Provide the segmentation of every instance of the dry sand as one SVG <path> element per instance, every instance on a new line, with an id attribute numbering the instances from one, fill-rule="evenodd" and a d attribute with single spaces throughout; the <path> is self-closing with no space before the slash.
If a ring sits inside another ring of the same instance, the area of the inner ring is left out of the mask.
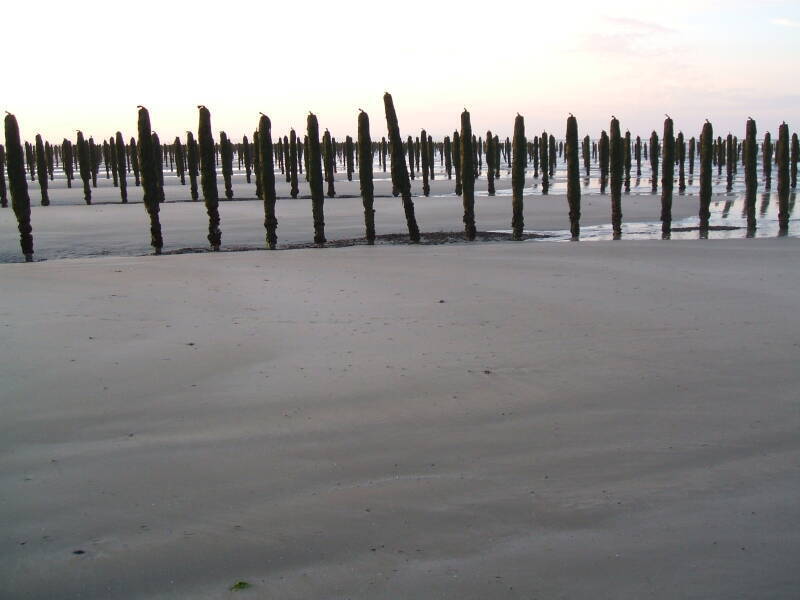
<path id="1" fill-rule="evenodd" d="M 0 523 L 0 597 L 7 598 L 540 598 L 796 598 L 800 592 L 800 439 L 797 239 L 601 243 L 491 243 L 437 247 L 406 246 L 66 260 L 0 265 L 0 380 Z M 252 583 L 252 590 L 228 592 L 238 579 Z"/>

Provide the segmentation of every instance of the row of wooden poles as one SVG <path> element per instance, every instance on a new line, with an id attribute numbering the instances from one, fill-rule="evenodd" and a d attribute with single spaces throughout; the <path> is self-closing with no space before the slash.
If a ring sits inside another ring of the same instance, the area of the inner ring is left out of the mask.
<path id="1" fill-rule="evenodd" d="M 600 163 L 601 193 L 610 186 L 613 238 L 620 239 L 622 219 L 621 200 L 623 185 L 629 189 L 633 156 L 640 177 L 642 154 L 648 160 L 648 144 L 637 137 L 633 143 L 629 132 L 622 136 L 618 119 L 612 117 L 608 135 L 604 130 L 597 142 L 578 138 L 577 120 L 571 114 L 567 120 L 565 140 L 559 143 L 545 131 L 528 143 L 523 116 L 516 115 L 513 138 L 504 143 L 487 131 L 485 142 L 473 135 L 468 110 L 461 112 L 461 129 L 438 145 L 423 130 L 417 142 L 402 139 L 391 94 L 383 95 L 388 137 L 373 143 L 367 113 L 358 112 L 358 138 L 338 145 L 326 129 L 321 142 L 316 115 L 308 114 L 306 135 L 301 143 L 294 132 L 273 144 L 270 118 L 262 114 L 252 144 L 245 138 L 237 150 L 249 182 L 251 170 L 255 173 L 257 193 L 264 203 L 267 248 L 277 247 L 275 160 L 291 185 L 291 197 L 298 197 L 297 178 L 304 168 L 311 194 L 315 245 L 325 245 L 324 182 L 328 183 L 327 196 L 335 196 L 333 184 L 337 155 L 346 166 L 349 180 L 357 166 L 363 204 L 367 244 L 375 243 L 373 162 L 376 152 L 384 172 L 389 155 L 393 194 L 402 198 L 410 242 L 420 241 L 410 186 L 415 163 L 423 178 L 423 194 L 429 195 L 428 179 L 434 177 L 434 158 L 437 147 L 449 178 L 455 170 L 456 192 L 463 199 L 465 239 L 472 241 L 476 236 L 474 203 L 475 185 L 485 154 L 490 196 L 494 194 L 494 178 L 500 176 L 501 153 L 512 172 L 512 239 L 523 239 L 523 193 L 526 169 L 532 160 L 537 179 L 541 168 L 543 194 L 555 170 L 556 157 L 564 156 L 567 166 L 567 197 L 572 240 L 580 238 L 580 148 L 587 177 L 590 170 L 590 157 Z M 101 148 L 79 132 L 75 149 L 66 139 L 60 147 L 44 143 L 38 134 L 35 145 L 21 143 L 18 124 L 13 114 L 5 115 L 6 157 L 0 145 L 0 167 L 6 161 L 12 206 L 18 221 L 22 253 L 29 262 L 33 257 L 33 242 L 25 164 L 34 180 L 36 171 L 43 193 L 42 204 L 48 204 L 46 181 L 53 178 L 53 161 L 61 162 L 70 187 L 73 167 L 79 169 L 88 204 L 101 162 L 111 167 L 125 203 L 125 171 L 134 170 L 136 183 L 143 187 L 144 205 L 150 220 L 151 244 L 158 255 L 163 246 L 158 204 L 164 201 L 163 183 L 164 165 L 173 160 L 183 184 L 188 171 L 193 199 L 198 199 L 197 176 L 209 219 L 208 240 L 213 251 L 221 246 L 217 165 L 221 159 L 227 197 L 233 197 L 230 179 L 235 145 L 222 132 L 219 145 L 213 140 L 210 113 L 205 106 L 199 106 L 198 138 L 189 131 L 185 147 L 177 137 L 175 144 L 162 146 L 151 128 L 148 110 L 140 106 L 138 110 L 138 139 L 126 145 L 120 132 Z M 756 230 L 756 208 L 758 149 L 755 120 L 747 119 L 745 139 L 741 143 L 733 136 L 715 139 L 710 121 L 705 123 L 697 143 L 693 137 L 688 141 L 689 172 L 692 176 L 697 152 L 700 165 L 700 234 L 709 230 L 712 170 L 727 165 L 729 186 L 740 159 L 745 171 L 745 209 L 748 231 Z M 672 119 L 666 116 L 662 139 L 653 131 L 649 141 L 653 188 L 656 192 L 660 158 L 662 181 L 661 208 L 662 236 L 670 237 L 675 166 L 679 166 L 679 190 L 685 189 L 684 169 L 687 146 L 682 133 L 675 137 Z M 773 160 L 778 170 L 779 230 L 788 230 L 790 188 L 795 187 L 798 157 L 797 133 L 790 140 L 787 124 L 781 123 L 774 147 L 768 133 L 761 145 L 762 171 L 769 187 Z"/>
<path id="2" fill-rule="evenodd" d="M 87 141 L 79 130 L 77 143 L 64 139 L 60 145 L 45 141 L 37 133 L 35 143 L 24 142 L 25 159 L 31 181 L 35 181 L 38 173 L 42 206 L 50 205 L 48 179 L 53 182 L 55 169 L 62 163 L 67 185 L 71 189 L 76 168 L 83 179 L 85 203 L 91 204 L 101 165 L 105 166 L 105 175 L 120 192 L 121 202 L 127 202 L 127 174 L 133 174 L 135 185 L 140 186 L 140 171 L 136 139 L 132 137 L 126 145 L 120 132 L 98 145 L 90 135 Z M 423 196 L 430 194 L 429 180 L 435 179 L 436 153 L 448 179 L 456 177 L 455 194 L 461 196 L 460 147 L 458 130 L 437 143 L 423 130 L 415 141 L 410 135 L 405 143 L 410 179 L 421 174 Z M 177 136 L 172 144 L 162 144 L 154 131 L 152 137 L 157 158 L 160 200 L 164 201 L 163 187 L 165 168 L 175 171 L 183 186 L 189 174 L 192 201 L 199 200 L 197 184 L 198 168 L 197 148 L 189 131 L 186 144 Z M 233 167 L 235 154 L 240 172 L 244 168 L 248 185 L 259 158 L 254 145 L 245 135 L 241 143 L 233 143 L 222 130 L 219 143 L 215 143 L 215 165 L 220 165 L 227 199 L 233 199 Z M 486 140 L 473 134 L 473 162 L 476 167 L 476 177 L 482 174 L 486 156 L 488 195 L 494 195 L 494 180 L 500 177 L 504 162 L 510 171 L 512 162 L 511 141 L 507 136 L 504 142 L 487 130 Z M 339 143 L 325 131 L 321 146 L 327 197 L 335 197 L 335 174 L 340 163 L 350 181 L 359 162 L 353 139 L 347 135 L 345 142 Z M 308 135 L 301 141 L 292 129 L 291 136 L 278 137 L 274 149 L 277 165 L 291 187 L 290 196 L 295 199 L 299 193 L 297 178 L 291 178 L 291 163 L 308 179 Z M 564 143 L 545 133 L 527 142 L 526 167 L 533 166 L 533 179 L 539 179 L 540 152 L 546 148 L 548 156 L 540 158 L 550 166 L 543 173 L 541 191 L 546 195 L 558 161 L 563 159 Z M 729 132 L 726 138 L 718 137 L 713 141 L 712 159 L 720 178 L 724 166 L 727 172 L 727 191 L 731 191 L 739 163 L 745 164 L 744 144 Z M 583 163 L 588 179 L 592 162 L 599 162 L 600 194 L 606 191 L 610 166 L 609 135 L 603 130 L 598 143 L 585 136 L 581 145 Z M 685 192 L 688 155 L 688 181 L 691 186 L 697 154 L 697 144 L 694 137 L 686 141 L 680 131 L 675 137 L 673 154 L 678 174 L 679 191 Z M 641 176 L 642 158 L 648 161 L 648 142 L 638 137 L 632 142 L 630 132 L 626 132 L 624 140 L 624 190 L 630 191 L 632 155 L 635 159 L 637 183 Z M 771 189 L 772 165 L 779 160 L 770 133 L 765 132 L 760 150 L 765 189 Z M 652 192 L 657 193 L 661 141 L 654 130 L 649 139 Z M 377 157 L 383 172 L 387 170 L 388 143 L 385 137 L 372 143 L 372 158 Z M 796 186 L 799 146 L 797 133 L 792 136 L 790 156 L 792 189 Z M 4 148 L 0 143 L 0 206 L 7 206 Z M 262 197 L 259 179 L 256 177 L 256 196 Z M 391 192 L 398 196 L 396 186 Z"/>

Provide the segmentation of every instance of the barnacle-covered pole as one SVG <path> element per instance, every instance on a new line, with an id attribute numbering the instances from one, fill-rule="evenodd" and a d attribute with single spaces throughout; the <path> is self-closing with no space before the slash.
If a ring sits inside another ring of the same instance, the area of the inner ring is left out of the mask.
<path id="1" fill-rule="evenodd" d="M 116 145 L 115 138 L 111 137 L 108 142 L 109 150 L 109 160 L 111 164 L 111 168 L 113 179 L 113 186 L 118 187 L 118 168 L 116 157 Z"/>
<path id="2" fill-rule="evenodd" d="M 600 172 L 600 193 L 604 195 L 608 181 L 609 157 L 609 138 L 607 133 L 603 129 L 598 145 L 598 152 Z"/>
<path id="3" fill-rule="evenodd" d="M 220 155 L 222 163 L 222 172 L 224 183 L 225 193 L 226 199 L 232 199 L 234 194 L 232 187 L 233 155 L 233 147 L 227 136 L 226 132 L 220 131 Z"/>
<path id="4" fill-rule="evenodd" d="M 138 187 L 141 185 L 140 176 L 140 167 L 138 146 L 134 137 L 131 137 L 129 145 L 129 152 L 131 165 L 134 175 L 135 186 Z"/>
<path id="5" fill-rule="evenodd" d="M 181 185 L 185 185 L 184 150 L 180 138 L 176 136 L 173 144 L 176 168 L 177 174 L 180 180 Z"/>
<path id="6" fill-rule="evenodd" d="M 626 130 L 623 142 L 624 148 L 623 162 L 624 164 L 624 189 L 626 193 L 630 192 L 630 177 L 632 160 L 631 162 L 631 136 L 630 132 Z"/>
<path id="7" fill-rule="evenodd" d="M 84 193 L 84 198 L 87 205 L 91 205 L 91 159 L 89 143 L 85 140 L 82 132 L 78 130 L 77 137 L 79 172 L 83 183 Z"/>
<path id="8" fill-rule="evenodd" d="M 591 151 L 590 144 L 591 146 L 590 138 L 587 134 L 583 139 L 582 144 L 582 155 L 585 173 L 586 177 L 589 177 L 590 173 L 590 157 Z"/>
<path id="9" fill-rule="evenodd" d="M 713 145 L 713 127 L 707 119 L 703 127 L 700 142 L 700 211 L 699 215 L 700 221 L 699 227 L 701 237 L 707 237 L 710 215 L 710 206 L 712 191 L 712 171 L 713 167 L 712 163 L 714 150 Z"/>
<path id="10" fill-rule="evenodd" d="M 0 144 L 0 208 L 7 208 L 8 204 L 7 189 L 5 174 L 6 170 L 6 158 L 4 145 Z"/>
<path id="11" fill-rule="evenodd" d="M 260 170 L 257 175 L 260 179 L 264 205 L 266 237 L 266 244 L 271 251 L 277 247 L 277 222 L 275 209 L 276 205 L 276 197 L 273 146 L 271 132 L 271 120 L 262 113 L 259 122 L 259 145 L 258 149 Z"/>
<path id="12" fill-rule="evenodd" d="M 403 150 L 398 121 L 392 97 L 387 91 L 384 95 L 384 104 L 392 156 L 392 162 L 395 166 L 397 181 L 402 199 L 410 241 L 417 242 L 421 239 L 416 220 L 414 206 L 411 196 L 410 182 L 405 161 L 405 155 Z"/>
<path id="13" fill-rule="evenodd" d="M 201 186 L 207 213 L 209 218 L 208 240 L 212 249 L 217 252 L 220 248 L 222 235 L 220 227 L 219 202 L 216 169 L 216 154 L 211 125 L 210 111 L 203 105 L 198 106 L 199 114 L 198 137 L 200 164 Z"/>
<path id="14" fill-rule="evenodd" d="M 758 151 L 756 137 L 757 132 L 756 123 L 752 118 L 748 118 L 746 125 L 746 134 L 743 151 L 745 165 L 745 209 L 747 216 L 747 224 L 748 230 L 752 232 L 756 229 L 756 202 L 758 182 L 757 177 Z"/>
<path id="15" fill-rule="evenodd" d="M 765 190 L 771 190 L 771 180 L 773 156 L 774 149 L 773 146 L 770 133 L 765 132 L 762 147 L 762 170 L 765 180 Z"/>
<path id="16" fill-rule="evenodd" d="M 354 170 L 354 146 L 352 137 L 348 134 L 345 139 L 345 145 L 344 149 L 345 155 L 346 172 L 348 181 L 352 181 L 352 177 Z"/>
<path id="17" fill-rule="evenodd" d="M 457 195 L 461 195 L 462 191 L 461 170 L 461 151 L 460 136 L 458 131 L 454 131 L 452 145 L 453 166 L 455 173 L 455 188 L 454 193 Z"/>
<path id="18" fill-rule="evenodd" d="M 163 149 L 158 134 L 154 131 L 152 135 L 156 161 L 158 186 L 159 202 L 162 203 L 165 201 L 164 186 L 164 178 L 163 169 L 164 165 L 163 154 Z"/>
<path id="19" fill-rule="evenodd" d="M 189 172 L 190 184 L 190 193 L 193 201 L 197 201 L 199 198 L 197 180 L 199 173 L 199 152 L 198 145 L 191 131 L 187 132 L 187 167 Z"/>
<path id="20" fill-rule="evenodd" d="M 246 181 L 249 185 L 251 182 L 252 165 L 253 165 L 251 148 L 250 143 L 247 136 L 244 134 L 242 144 L 242 157 L 245 169 L 246 175 Z"/>
<path id="21" fill-rule="evenodd" d="M 289 143 L 290 175 L 290 192 L 291 198 L 296 199 L 299 193 L 298 180 L 298 145 L 297 136 L 295 131 L 293 128 L 290 130 Z"/>
<path id="22" fill-rule="evenodd" d="M 423 182 L 423 195 L 427 197 L 430 193 L 429 177 L 430 169 L 429 164 L 430 160 L 429 153 L 429 147 L 427 143 L 427 132 L 423 129 L 420 134 L 421 146 L 420 150 L 421 160 L 421 167 Z"/>
<path id="23" fill-rule="evenodd" d="M 358 129 L 359 179 L 364 215 L 367 244 L 373 245 L 375 240 L 374 199 L 373 168 L 372 153 L 371 149 L 372 145 L 370 134 L 369 118 L 367 113 L 360 110 L 358 118 Z M 409 159 L 411 162 L 413 155 L 413 143 L 409 135 L 408 142 Z M 396 165 L 393 159 L 393 167 Z"/>
<path id="24" fill-rule="evenodd" d="M 474 173 L 475 169 L 474 164 L 474 160 L 473 137 L 471 128 L 470 115 L 465 108 L 461 115 L 461 130 L 460 135 L 461 147 L 460 151 L 461 157 L 461 170 L 463 179 L 462 184 L 462 193 L 464 212 L 463 220 L 465 227 L 465 235 L 467 240 L 471 241 L 475 239 L 476 233 L 474 206 L 474 184 L 475 180 Z"/>
<path id="25" fill-rule="evenodd" d="M 90 170 L 92 186 L 93 188 L 97 188 L 97 178 L 100 162 L 100 153 L 92 137 L 90 136 L 88 143 L 90 163 Z"/>
<path id="26" fill-rule="evenodd" d="M 157 167 L 156 162 L 157 158 L 154 146 L 149 113 L 146 108 L 138 106 L 138 131 L 139 139 L 138 143 L 139 163 L 141 175 L 141 182 L 144 196 L 143 201 L 150 220 L 151 245 L 154 249 L 155 254 L 160 254 L 163 246 L 163 241 L 159 216 L 160 206 L 159 197 Z"/>
<path id="27" fill-rule="evenodd" d="M 623 146 L 619 122 L 613 115 L 610 125 L 609 148 L 609 161 L 610 183 L 612 214 L 612 226 L 614 239 L 619 239 L 621 235 L 621 224 L 622 220 L 621 201 L 621 195 L 623 175 Z"/>
<path id="28" fill-rule="evenodd" d="M 658 184 L 659 162 L 659 139 L 656 132 L 652 130 L 650 141 L 650 152 L 651 176 L 652 192 L 656 193 Z"/>
<path id="29" fill-rule="evenodd" d="M 445 168 L 448 179 L 452 179 L 452 150 L 451 141 L 449 136 L 445 136 L 443 144 L 444 157 L 445 163 Z"/>
<path id="30" fill-rule="evenodd" d="M 45 142 L 45 155 L 46 161 L 47 171 L 50 181 L 54 181 L 54 150 L 49 142 Z"/>
<path id="31" fill-rule="evenodd" d="M 414 164 L 415 151 L 414 148 L 414 142 L 413 137 L 409 135 L 406 142 L 408 158 L 408 167 L 411 181 L 415 179 Z"/>
<path id="32" fill-rule="evenodd" d="M 41 196 L 41 206 L 49 206 L 50 203 L 48 193 L 48 179 L 45 153 L 43 140 L 40 134 L 37 134 L 35 138 L 35 143 L 36 153 L 35 158 L 37 174 L 39 181 Z"/>
<path id="33" fill-rule="evenodd" d="M 548 144 L 548 134 L 544 131 L 539 139 L 540 166 L 542 175 L 541 186 L 542 194 L 547 196 L 549 188 L 549 180 L 548 157 L 549 153 Z"/>
<path id="34" fill-rule="evenodd" d="M 324 197 L 323 180 L 318 119 L 313 113 L 309 113 L 307 120 L 307 144 L 306 153 L 308 161 L 307 166 L 312 203 L 312 211 L 314 227 L 314 243 L 319 246 L 325 244 L 326 240 L 324 230 Z"/>
<path id="35" fill-rule="evenodd" d="M 289 165 L 290 157 L 289 140 L 287 136 L 284 136 L 282 140 L 282 146 L 281 151 L 282 161 L 284 166 L 285 176 L 285 181 L 290 184 L 291 180 L 291 174 Z"/>
<path id="36" fill-rule="evenodd" d="M 493 147 L 494 139 L 491 131 L 487 131 L 486 136 L 486 154 L 487 174 L 488 196 L 495 196 L 495 187 L 494 180 L 496 168 L 495 163 L 495 152 Z"/>
<path id="37" fill-rule="evenodd" d="M 785 122 L 780 125 L 778 135 L 778 142 L 776 148 L 778 175 L 778 199 L 779 211 L 778 215 L 779 229 L 779 233 L 784 234 L 788 231 L 789 211 L 790 177 L 790 142 L 788 126 Z"/>
<path id="38" fill-rule="evenodd" d="M 118 183 L 120 191 L 121 201 L 123 203 L 127 203 L 126 155 L 126 147 L 121 132 L 117 131 L 115 137 L 115 141 L 116 161 L 118 177 Z"/>
<path id="39" fill-rule="evenodd" d="M 512 180 L 512 239 L 517 241 L 522 239 L 524 228 L 524 212 L 523 195 L 525 180 L 525 174 L 527 143 L 525 132 L 524 118 L 517 113 L 514 126 Z"/>
<path id="40" fill-rule="evenodd" d="M 256 195 L 257 199 L 263 199 L 260 177 L 257 175 L 260 171 L 259 147 L 258 132 L 257 127 L 253 134 L 253 170 L 255 175 Z"/>
<path id="41" fill-rule="evenodd" d="M 336 194 L 334 184 L 334 164 L 335 160 L 333 146 L 329 132 L 326 128 L 323 138 L 323 153 L 325 180 L 327 184 L 327 197 L 333 198 Z"/>
<path id="42" fill-rule="evenodd" d="M 734 171 L 737 160 L 736 159 L 736 144 L 734 143 L 734 139 L 731 133 L 729 133 L 725 142 L 726 154 L 726 186 L 728 193 L 732 190 Z"/>
<path id="43" fill-rule="evenodd" d="M 661 207 L 662 238 L 667 239 L 671 238 L 672 207 L 673 195 L 674 167 L 675 159 L 674 155 L 675 147 L 673 121 L 668 115 L 664 122 L 663 139 L 662 184 Z"/>
<path id="44" fill-rule="evenodd" d="M 63 168 L 67 183 L 67 188 L 72 188 L 72 181 L 74 177 L 74 162 L 73 147 L 72 142 L 64 138 L 61 145 L 62 161 Z"/>
<path id="45" fill-rule="evenodd" d="M 571 113 L 567 120 L 566 131 L 566 141 L 565 150 L 567 166 L 567 197 L 569 209 L 570 228 L 572 240 L 578 240 L 580 233 L 581 196 L 579 179 L 580 175 L 580 168 L 578 154 L 578 128 L 576 119 Z M 584 156 L 584 162 L 588 159 L 588 136 L 583 140 Z"/>
<path id="46" fill-rule="evenodd" d="M 33 259 L 33 242 L 31 222 L 31 210 L 26 177 L 25 160 L 21 143 L 18 122 L 13 114 L 7 113 L 5 117 L 5 139 L 7 151 L 6 161 L 7 165 L 9 189 L 12 202 L 12 208 L 18 222 L 18 228 L 22 253 L 26 261 L 30 263 Z"/>
<path id="47" fill-rule="evenodd" d="M 686 189 L 685 170 L 686 146 L 683 134 L 680 130 L 676 140 L 677 162 L 679 166 L 679 193 L 683 193 Z"/>

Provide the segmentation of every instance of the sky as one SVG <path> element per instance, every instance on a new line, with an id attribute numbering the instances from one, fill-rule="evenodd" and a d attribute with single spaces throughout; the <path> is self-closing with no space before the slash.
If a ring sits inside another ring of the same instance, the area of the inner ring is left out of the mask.
<path id="1" fill-rule="evenodd" d="M 422 127 L 438 139 L 458 128 L 461 110 L 468 108 L 475 134 L 490 130 L 502 136 L 511 134 L 516 113 L 524 115 L 529 137 L 546 130 L 561 138 L 569 112 L 578 118 L 580 135 L 598 136 L 614 114 L 634 136 L 661 130 L 666 113 L 687 136 L 696 135 L 707 117 L 718 134 L 743 134 L 746 118 L 756 118 L 760 134 L 786 121 L 793 131 L 800 129 L 800 0 L 672 0 L 668 3 L 619 1 L 505 2 L 432 0 L 295 2 L 243 1 L 229 3 L 176 0 L 44 2 L 35 3 L 36 19 L 28 3 L 8 2 L 0 25 L 4 49 L 0 109 L 16 114 L 26 140 L 40 133 L 49 140 L 74 139 L 77 128 L 99 140 L 120 130 L 126 138 L 136 134 L 136 108 L 140 103 L 149 109 L 153 126 L 164 142 L 197 130 L 198 103 L 210 108 L 215 138 L 222 129 L 235 140 L 253 133 L 261 111 L 271 117 L 274 132 L 304 131 L 309 110 L 338 138 L 356 134 L 358 108 L 369 112 L 373 139 L 387 134 L 382 99 L 385 90 L 393 94 L 402 135 L 417 135 Z"/>

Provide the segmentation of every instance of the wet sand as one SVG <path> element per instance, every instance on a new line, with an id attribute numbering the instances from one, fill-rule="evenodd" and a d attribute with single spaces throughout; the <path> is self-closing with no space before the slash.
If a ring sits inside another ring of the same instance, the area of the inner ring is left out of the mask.
<path id="1" fill-rule="evenodd" d="M 253 584 L 241 597 L 308 598 L 796 598 L 800 585 L 795 559 L 800 553 L 800 454 L 797 363 L 800 353 L 798 239 L 588 243 L 494 243 L 79 259 L 0 265 L 0 381 L 0 523 L 0 596 L 12 598 L 226 598 L 239 579 Z"/>

